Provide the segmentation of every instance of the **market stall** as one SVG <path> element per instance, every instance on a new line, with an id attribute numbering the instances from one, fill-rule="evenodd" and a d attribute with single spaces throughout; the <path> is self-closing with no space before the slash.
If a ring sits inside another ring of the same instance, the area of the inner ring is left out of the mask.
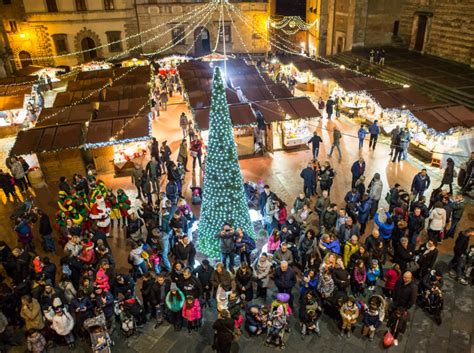
<path id="1" fill-rule="evenodd" d="M 105 101 L 122 100 L 136 98 L 144 98 L 150 96 L 150 87 L 146 84 L 138 84 L 134 85 L 123 85 L 119 86 L 109 87 L 104 91 L 103 98 L 102 100 Z"/>
<path id="2" fill-rule="evenodd" d="M 97 69 L 99 70 L 95 70 L 83 71 L 79 72 L 76 78 L 76 81 L 86 80 L 97 79 L 108 79 L 113 77 L 114 75 L 114 70 L 112 69 Z"/>
<path id="3" fill-rule="evenodd" d="M 452 158 L 457 166 L 466 161 L 471 152 L 474 151 L 474 113 L 464 106 L 456 105 L 425 109 L 421 108 L 414 108 L 410 111 L 407 125 L 410 129 L 411 135 L 410 152 L 429 162 L 434 159 L 441 161 L 440 165 L 444 166 L 445 162 L 448 157 Z"/>
<path id="4" fill-rule="evenodd" d="M 267 150 L 271 151 L 280 150 L 290 150 L 304 148 L 311 137 L 317 125 L 316 119 L 322 116 L 307 97 L 294 97 L 296 98 L 283 99 L 253 103 L 254 109 L 259 111 L 262 115 L 267 127 L 266 132 L 266 142 Z"/>
<path id="5" fill-rule="evenodd" d="M 62 125 L 29 129 L 20 131 L 13 147 L 10 152 L 10 156 L 23 156 L 30 161 L 38 160 L 38 166 L 33 165 L 30 167 L 39 167 L 45 180 L 48 184 L 57 182 L 61 176 L 66 176 L 70 181 L 75 173 L 86 175 L 86 169 L 81 148 L 83 141 L 84 124 L 69 124 L 67 125 Z"/>
<path id="6" fill-rule="evenodd" d="M 91 119 L 94 111 L 89 104 L 82 104 L 65 107 L 47 108 L 42 109 L 40 114 L 34 127 L 43 127 L 47 126 L 68 124 L 79 123 L 88 123 Z"/>
<path id="7" fill-rule="evenodd" d="M 16 135 L 17 131 L 23 126 L 28 126 L 30 121 L 26 107 L 26 102 L 28 98 L 23 94 L 22 95 L 8 96 L 0 96 L 0 138 L 2 138 Z"/>
<path id="8" fill-rule="evenodd" d="M 151 119 L 150 114 L 145 111 L 136 116 L 116 118 L 108 118 L 92 121 L 89 125 L 85 141 L 85 148 L 91 151 L 92 161 L 98 173 L 113 173 L 117 176 L 129 175 L 134 167 L 134 164 L 142 164 L 148 152 L 148 141 L 152 138 Z"/>
<path id="9" fill-rule="evenodd" d="M 138 84 L 148 84 L 152 79 L 152 73 L 151 66 L 147 66 L 129 67 L 123 67 L 114 69 L 114 81 L 113 86 L 127 85 L 128 86 Z"/>
<path id="10" fill-rule="evenodd" d="M 71 92 L 78 91 L 93 90 L 97 90 L 103 88 L 105 85 L 113 83 L 111 78 L 93 78 L 95 79 L 91 79 L 72 81 L 68 82 L 67 92 Z"/>
<path id="11" fill-rule="evenodd" d="M 405 88 L 401 88 L 385 90 L 375 90 L 368 93 L 372 98 L 373 104 L 376 104 L 375 111 L 380 111 L 380 114 L 372 116 L 366 114 L 369 124 L 375 119 L 379 120 L 379 125 L 381 126 L 384 133 L 388 134 L 397 126 L 405 126 L 409 121 L 411 109 L 425 109 L 443 105 L 442 103 L 432 101 L 426 96 L 411 88 L 407 87 Z"/>
<path id="12" fill-rule="evenodd" d="M 232 123 L 234 127 L 234 139 L 236 144 L 238 156 L 247 156 L 255 154 L 257 149 L 256 142 L 257 138 L 256 133 L 256 120 L 255 115 L 249 103 L 240 103 L 238 104 L 233 104 L 229 105 L 229 110 Z M 201 109 L 196 109 L 194 113 L 194 118 L 196 127 L 200 132 L 205 144 L 207 144 L 208 135 L 207 131 L 209 128 L 209 120 L 210 108 L 203 108 Z"/>
<path id="13" fill-rule="evenodd" d="M 357 118 L 364 122 L 368 121 L 372 122 L 377 119 L 380 119 L 383 109 L 372 98 L 371 93 L 375 91 L 382 91 L 391 90 L 397 88 L 396 86 L 386 83 L 383 81 L 368 77 L 362 76 L 349 78 L 335 82 L 334 90 L 330 93 L 333 98 L 338 100 L 340 112 L 349 118 Z"/>
<path id="14" fill-rule="evenodd" d="M 72 105 L 81 104 L 89 104 L 96 108 L 96 103 L 102 101 L 104 96 L 104 91 L 102 90 L 99 91 L 95 90 L 86 90 L 82 91 L 64 92 L 57 93 L 52 107 L 64 107 Z"/>

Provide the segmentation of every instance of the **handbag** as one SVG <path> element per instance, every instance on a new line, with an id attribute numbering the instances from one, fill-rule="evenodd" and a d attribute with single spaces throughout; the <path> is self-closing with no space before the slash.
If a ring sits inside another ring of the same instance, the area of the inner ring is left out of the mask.
<path id="1" fill-rule="evenodd" d="M 388 330 L 384 336 L 383 343 L 386 348 L 388 348 L 392 346 L 394 342 L 394 338 L 391 332 L 389 331 Z"/>
<path id="2" fill-rule="evenodd" d="M 191 156 L 194 158 L 196 158 L 198 155 L 199 154 L 195 151 L 190 151 Z"/>

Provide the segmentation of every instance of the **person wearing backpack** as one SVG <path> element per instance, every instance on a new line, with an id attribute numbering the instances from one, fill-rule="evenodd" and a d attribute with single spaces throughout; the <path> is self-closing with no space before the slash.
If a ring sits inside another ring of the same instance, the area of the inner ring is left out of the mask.
<path id="1" fill-rule="evenodd" d="M 245 261 L 249 266 L 251 263 L 251 255 L 252 251 L 256 248 L 256 244 L 254 239 L 252 238 L 240 228 L 237 227 L 235 244 L 236 250 L 239 255 L 241 263 Z"/>
<path id="2" fill-rule="evenodd" d="M 179 194 L 177 183 L 173 180 L 169 180 L 166 186 L 166 196 L 171 202 L 173 206 L 176 206 Z"/>

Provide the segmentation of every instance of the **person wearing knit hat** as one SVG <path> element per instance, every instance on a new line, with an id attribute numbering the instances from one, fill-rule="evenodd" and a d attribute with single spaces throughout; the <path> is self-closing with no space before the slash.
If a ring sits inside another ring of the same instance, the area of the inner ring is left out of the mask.
<path id="1" fill-rule="evenodd" d="M 169 311 L 169 321 L 173 324 L 175 331 L 180 331 L 182 327 L 182 310 L 185 300 L 184 295 L 175 282 L 171 283 L 170 290 L 166 296 L 165 302 L 167 307 Z"/>
<path id="2" fill-rule="evenodd" d="M 342 306 L 340 310 L 342 321 L 342 329 L 340 335 L 343 336 L 345 332 L 349 338 L 351 335 L 352 326 L 356 323 L 359 316 L 359 310 L 354 297 L 350 295 Z"/>

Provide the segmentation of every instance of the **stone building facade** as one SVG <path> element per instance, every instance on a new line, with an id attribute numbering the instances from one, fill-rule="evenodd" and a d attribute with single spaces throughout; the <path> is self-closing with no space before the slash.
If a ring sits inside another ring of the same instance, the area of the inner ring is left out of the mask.
<path id="1" fill-rule="evenodd" d="M 474 1 L 470 0 L 307 0 L 307 17 L 320 17 L 319 33 L 312 37 L 313 44 L 317 49 L 318 55 L 332 55 L 358 47 L 390 46 L 394 45 L 460 62 L 474 67 Z"/>
<path id="2" fill-rule="evenodd" d="M 474 1 L 470 0 L 405 0 L 401 13 L 400 22 L 400 35 L 403 39 L 405 44 L 409 46 L 410 49 L 460 62 L 474 67 Z"/>
<path id="3" fill-rule="evenodd" d="M 217 34 L 219 29 L 219 11 L 215 11 L 209 20 L 203 21 L 201 26 L 193 26 L 201 19 L 205 19 L 208 13 L 201 13 L 200 17 L 192 14 L 209 3 L 198 0 L 11 0 L 16 5 L 10 5 L 7 12 L 2 12 L 2 23 L 7 27 L 14 21 L 15 30 L 0 30 L 11 48 L 11 56 L 17 69 L 29 64 L 67 66 L 71 67 L 90 60 L 112 58 L 119 60 L 136 53 L 155 53 L 172 43 L 180 43 L 162 53 L 166 54 L 187 52 L 191 55 L 201 55 L 209 52 L 216 47 Z M 236 25 L 245 45 L 241 41 L 231 24 L 230 18 L 226 15 L 225 19 L 226 49 L 230 52 L 267 52 L 268 42 L 262 36 L 255 33 L 233 16 Z M 268 2 L 264 0 L 239 1 L 232 4 L 241 10 L 254 26 L 260 27 L 263 32 L 267 32 L 268 18 Z M 222 50 L 222 40 L 217 46 L 217 50 Z M 179 41 L 181 35 L 185 37 L 184 41 Z M 181 20 L 173 21 L 178 17 L 185 20 Z M 141 32 L 147 32 L 141 35 L 135 35 Z M 162 23 L 166 24 L 155 30 Z"/>

